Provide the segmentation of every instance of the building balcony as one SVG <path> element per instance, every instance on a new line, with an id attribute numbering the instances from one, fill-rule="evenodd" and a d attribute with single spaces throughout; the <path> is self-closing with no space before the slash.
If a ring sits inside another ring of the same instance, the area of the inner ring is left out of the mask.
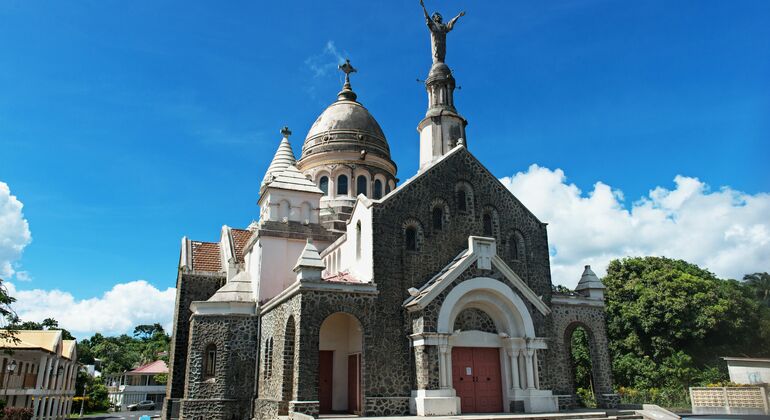
<path id="1" fill-rule="evenodd" d="M 37 380 L 37 374 L 32 373 L 30 374 L 16 375 L 18 374 L 8 374 L 2 373 L 0 376 L 0 388 L 6 390 L 35 388 Z"/>

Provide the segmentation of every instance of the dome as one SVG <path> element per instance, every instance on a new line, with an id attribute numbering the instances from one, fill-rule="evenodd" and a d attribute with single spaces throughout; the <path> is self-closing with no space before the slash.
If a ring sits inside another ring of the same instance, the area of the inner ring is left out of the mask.
<path id="1" fill-rule="evenodd" d="M 299 166 L 311 156 L 323 154 L 326 158 L 347 160 L 353 156 L 366 155 L 379 157 L 391 163 L 389 146 L 380 125 L 366 108 L 356 100 L 357 95 L 350 89 L 349 79 L 338 96 L 337 100 L 323 111 L 311 127 L 304 142 Z"/>

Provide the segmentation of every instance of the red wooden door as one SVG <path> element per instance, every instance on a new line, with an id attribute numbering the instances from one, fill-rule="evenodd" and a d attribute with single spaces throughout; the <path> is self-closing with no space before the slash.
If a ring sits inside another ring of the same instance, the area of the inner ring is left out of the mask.
<path id="1" fill-rule="evenodd" d="M 319 367 L 318 371 L 319 377 L 319 384 L 318 388 L 319 400 L 319 412 L 322 414 L 332 413 L 332 409 L 333 358 L 334 351 L 319 351 Z"/>
<path id="2" fill-rule="evenodd" d="M 480 348 L 456 347 L 452 350 L 452 374 L 453 386 L 461 400 L 461 413 L 486 412 L 502 412 L 502 386 L 499 353 L 498 348 Z"/>
<path id="3" fill-rule="evenodd" d="M 360 397 L 360 379 L 361 361 L 360 354 L 353 354 L 348 356 L 348 412 L 355 414 L 359 414 L 361 410 L 360 405 L 361 398 Z"/>
<path id="4" fill-rule="evenodd" d="M 475 371 L 473 365 L 473 349 L 465 347 L 456 347 L 452 349 L 452 376 L 453 386 L 458 396 L 461 400 L 461 413 L 468 413 L 476 412 L 475 397 L 475 389 L 473 379 Z"/>
<path id="5" fill-rule="evenodd" d="M 475 381 L 476 411 L 486 413 L 502 411 L 502 387 L 499 351 L 497 348 L 473 348 L 473 355 L 475 372 Z"/>

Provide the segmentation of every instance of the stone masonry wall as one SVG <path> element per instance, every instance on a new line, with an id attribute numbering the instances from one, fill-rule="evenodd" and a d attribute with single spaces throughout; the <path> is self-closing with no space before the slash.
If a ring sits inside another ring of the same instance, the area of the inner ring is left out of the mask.
<path id="1" fill-rule="evenodd" d="M 187 360 L 187 352 L 189 341 L 189 324 L 191 315 L 190 304 L 194 301 L 204 301 L 209 299 L 224 283 L 226 279 L 224 275 L 204 275 L 184 274 L 180 272 L 176 283 L 177 291 L 174 312 L 174 320 L 170 351 L 169 373 L 166 398 L 177 399 L 182 398 L 185 390 L 185 376 Z M 162 418 L 167 419 L 171 417 L 170 406 L 164 403 L 164 412 Z"/>
<path id="2" fill-rule="evenodd" d="M 575 395 L 574 375 L 570 352 L 571 335 L 577 327 L 583 327 L 588 334 L 592 368 L 592 376 L 598 403 L 603 406 L 611 405 L 612 397 L 608 396 L 613 393 L 611 370 L 611 362 L 609 354 L 604 307 L 554 303 L 552 307 L 552 319 L 554 334 L 553 338 L 549 343 L 549 349 L 546 354 L 547 364 L 551 366 L 554 394 L 567 395 Z"/>
<path id="3" fill-rule="evenodd" d="M 194 315 L 191 320 L 185 393 L 184 398 L 181 402 L 180 417 L 186 419 L 219 419 L 224 420 L 249 418 L 254 387 L 254 376 L 256 359 L 258 318 L 254 315 L 227 314 L 229 315 Z M 215 375 L 211 378 L 204 377 L 205 351 L 211 345 L 216 346 Z"/>
<path id="4" fill-rule="evenodd" d="M 413 323 L 418 324 L 401 306 L 408 296 L 407 288 L 421 286 L 468 246 L 468 235 L 483 235 L 483 212 L 494 210 L 493 231 L 498 237 L 498 254 L 546 303 L 550 302 L 551 284 L 546 226 L 533 215 L 474 157 L 466 150 L 459 150 L 402 187 L 382 203 L 373 203 L 374 254 L 374 277 L 380 292 L 376 300 L 375 313 L 377 335 L 373 337 L 377 348 L 387 349 L 381 362 L 378 358 L 367 387 L 377 395 L 409 398 L 412 389 L 417 389 L 414 359 L 410 346 L 409 335 L 413 333 Z M 418 251 L 406 251 L 404 244 L 404 225 L 405 221 L 418 221 L 422 239 Z M 431 203 L 446 202 L 450 214 L 444 217 L 445 222 L 440 230 L 432 227 Z M 508 244 L 518 232 L 522 236 L 524 250 L 519 250 L 520 256 L 513 256 Z M 457 200 L 459 188 L 466 191 L 466 211 L 461 210 Z M 548 336 L 543 319 L 535 321 L 538 333 Z"/>

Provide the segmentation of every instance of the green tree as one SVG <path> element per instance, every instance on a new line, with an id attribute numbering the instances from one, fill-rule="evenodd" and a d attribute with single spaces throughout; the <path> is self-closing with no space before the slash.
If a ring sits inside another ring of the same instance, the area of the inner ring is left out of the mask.
<path id="1" fill-rule="evenodd" d="M 744 282 L 754 291 L 758 299 L 766 305 L 770 306 L 770 275 L 766 271 L 761 273 L 746 274 L 743 278 Z"/>
<path id="2" fill-rule="evenodd" d="M 17 300 L 9 295 L 3 279 L 0 279 L 0 340 L 8 340 L 17 343 L 15 322 L 18 318 L 10 305 Z"/>
<path id="3" fill-rule="evenodd" d="M 762 324 L 758 303 L 746 288 L 736 281 L 719 279 L 711 273 L 685 261 L 656 257 L 644 257 L 611 261 L 605 278 L 607 323 L 614 378 L 619 385 L 645 389 L 666 386 L 681 389 L 689 385 L 701 383 L 726 376 L 720 356 L 754 351 L 758 356 L 762 349 L 770 348 L 770 343 L 766 342 L 756 333 Z"/>

